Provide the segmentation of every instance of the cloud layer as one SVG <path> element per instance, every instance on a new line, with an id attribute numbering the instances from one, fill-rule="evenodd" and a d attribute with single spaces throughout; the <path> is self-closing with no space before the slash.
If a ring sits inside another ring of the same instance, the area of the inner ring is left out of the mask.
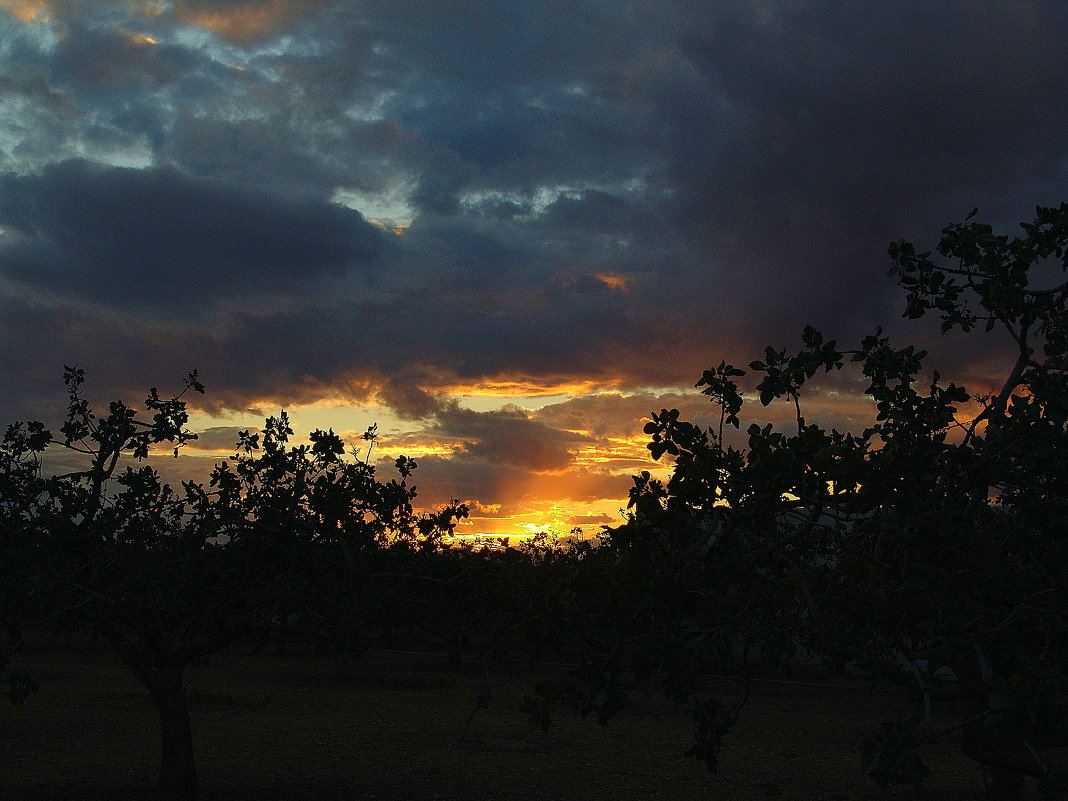
<path id="1" fill-rule="evenodd" d="M 641 417 L 722 358 L 745 364 L 767 344 L 788 345 L 809 321 L 842 338 L 898 323 L 900 301 L 884 272 L 886 241 L 904 236 L 930 247 L 941 227 L 979 205 L 983 218 L 1007 230 L 1034 207 L 1068 198 L 1067 9 L 1059 2 L 805 4 L 782 0 L 711 4 L 680 2 L 331 2 L 327 0 L 176 0 L 172 2 L 0 0 L 0 300 L 3 420 L 39 416 L 55 404 L 63 363 L 81 364 L 102 397 L 133 397 L 199 368 L 215 414 L 321 402 L 379 404 L 421 442 L 443 485 L 490 508 L 538 488 L 538 497 L 607 493 L 630 464 L 604 443 L 639 435 Z M 992 346 L 943 348 L 946 369 L 983 376 Z M 560 395 L 557 405 L 475 409 L 463 396 L 508 396 Z M 827 396 L 827 420 L 854 412 Z"/>

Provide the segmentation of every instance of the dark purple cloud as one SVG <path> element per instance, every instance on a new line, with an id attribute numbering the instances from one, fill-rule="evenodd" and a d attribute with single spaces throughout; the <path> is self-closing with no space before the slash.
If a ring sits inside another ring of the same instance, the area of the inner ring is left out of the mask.
<path id="1" fill-rule="evenodd" d="M 0 417 L 24 416 L 55 394 L 63 363 L 79 362 L 103 395 L 129 397 L 200 368 L 216 408 L 271 407 L 336 397 L 379 402 L 463 446 L 442 480 L 457 489 L 521 484 L 532 468 L 567 471 L 581 442 L 565 429 L 587 431 L 595 440 L 624 435 L 670 387 L 687 388 L 721 357 L 744 365 L 767 345 L 797 347 L 800 327 L 812 322 L 845 343 L 879 325 L 937 347 L 942 370 L 985 379 L 996 340 L 940 340 L 930 327 L 900 325 L 900 295 L 885 274 L 887 241 L 903 236 L 931 248 L 941 227 L 980 205 L 981 217 L 1009 233 L 1034 207 L 1068 198 L 1068 10 L 1059 2 L 805 4 L 781 0 L 752 3 L 634 2 L 330 2 L 326 0 L 179 0 L 152 17 L 129 3 L 42 2 L 35 23 L 0 10 L 0 344 Z M 624 395 L 577 399 L 532 413 L 477 414 L 450 404 L 449 387 L 507 380 L 552 386 L 583 381 Z M 831 421 L 852 421 L 848 382 L 819 397 Z"/>

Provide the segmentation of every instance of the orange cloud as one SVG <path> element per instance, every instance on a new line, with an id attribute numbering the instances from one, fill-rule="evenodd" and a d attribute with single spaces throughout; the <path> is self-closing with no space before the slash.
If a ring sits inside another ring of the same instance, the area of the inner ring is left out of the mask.
<path id="1" fill-rule="evenodd" d="M 58 2 L 54 0 L 0 0 L 0 9 L 8 13 L 21 23 L 28 24 L 36 22 L 50 22 L 57 18 L 71 17 L 81 12 L 81 2 Z M 156 0 L 129 0 L 124 4 L 129 10 L 147 17 L 159 17 L 165 9 L 163 3 Z"/>
<path id="2" fill-rule="evenodd" d="M 636 436 L 627 438 L 608 438 L 587 446 L 575 453 L 573 462 L 575 466 L 615 473 L 622 472 L 630 472 L 646 469 L 650 456 L 646 447 L 649 437 L 639 432 Z"/>
<path id="3" fill-rule="evenodd" d="M 408 456 L 406 457 L 417 459 L 429 456 L 450 456 L 462 450 L 454 444 L 429 442 L 415 443 L 407 443 L 400 441 L 382 438 L 376 447 L 383 452 L 388 452 L 391 457 Z M 350 435 L 345 435 L 346 442 L 355 438 Z"/>
<path id="4" fill-rule="evenodd" d="M 158 41 L 152 37 L 142 34 L 132 33 L 128 33 L 129 39 L 136 44 L 157 45 Z"/>
<path id="5" fill-rule="evenodd" d="M 10 14 L 16 19 L 24 24 L 28 24 L 38 20 L 45 21 L 51 16 L 51 4 L 45 0 L 0 0 L 0 8 Z"/>
<path id="6" fill-rule="evenodd" d="M 255 39 L 272 33 L 284 27 L 320 4 L 317 0 L 247 0 L 220 8 L 213 3 L 196 0 L 180 4 L 176 9 L 176 14 L 183 22 L 204 28 L 224 38 L 240 40 Z"/>
<path id="7" fill-rule="evenodd" d="M 590 394 L 606 388 L 618 386 L 622 381 L 614 379 L 607 381 L 578 381 L 561 378 L 545 377 L 540 378 L 513 376 L 486 380 L 463 384 L 459 383 L 450 385 L 441 389 L 444 394 L 456 396 L 475 395 L 491 397 L 543 397 L 563 395 L 573 396 Z"/>
<path id="8" fill-rule="evenodd" d="M 603 273 L 596 273 L 595 278 L 610 289 L 627 291 L 628 287 L 629 277 L 617 274 Z"/>

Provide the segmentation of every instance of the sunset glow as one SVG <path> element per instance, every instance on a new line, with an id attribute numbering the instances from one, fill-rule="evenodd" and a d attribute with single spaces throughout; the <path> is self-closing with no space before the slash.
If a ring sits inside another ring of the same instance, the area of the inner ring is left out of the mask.
<path id="1" fill-rule="evenodd" d="M 606 286 L 612 289 L 622 290 L 626 290 L 628 281 L 627 276 L 599 273 L 595 277 Z"/>
<path id="2" fill-rule="evenodd" d="M 532 378 L 503 378 L 495 380 L 484 380 L 476 383 L 447 385 L 441 389 L 448 396 L 503 399 L 512 399 L 558 397 L 562 398 L 586 395 L 618 386 L 619 380 L 611 380 L 606 382 L 584 381 L 554 381 L 548 377 L 542 379 Z"/>
<path id="3" fill-rule="evenodd" d="M 299 440 L 315 428 L 334 429 L 367 459 L 363 431 L 378 424 L 371 462 L 388 478 L 399 455 L 415 458 L 419 502 L 429 509 L 459 499 L 472 509 L 462 535 L 593 532 L 619 522 L 636 472 L 665 476 L 670 464 L 651 461 L 642 425 L 663 408 L 719 432 L 718 412 L 693 385 L 721 359 L 744 368 L 766 348 L 796 350 L 806 323 L 848 348 L 879 326 L 896 342 L 917 335 L 932 367 L 978 394 L 990 392 L 1009 342 L 942 337 L 936 327 L 904 329 L 902 297 L 887 274 L 887 242 L 906 236 L 926 250 L 942 226 L 980 204 L 985 220 L 1006 231 L 1037 204 L 1068 197 L 1066 17 L 1052 4 L 997 2 L 935 14 L 867 2 L 836 8 L 774 1 L 751 4 L 340 3 L 329 0 L 0 1 L 0 218 L 1 422 L 60 416 L 64 364 L 83 367 L 92 401 L 141 401 L 150 386 L 170 393 L 194 367 L 208 387 L 189 423 L 202 436 L 178 460 L 153 459 L 169 481 L 205 476 L 246 430 L 285 408 Z M 832 429 L 859 431 L 875 417 L 864 377 L 848 366 L 839 374 L 817 376 L 800 401 L 806 418 Z M 793 425 L 792 404 L 760 406 L 750 375 L 740 380 L 748 402 L 739 428 L 724 432 L 729 445 L 745 448 L 749 422 Z"/>

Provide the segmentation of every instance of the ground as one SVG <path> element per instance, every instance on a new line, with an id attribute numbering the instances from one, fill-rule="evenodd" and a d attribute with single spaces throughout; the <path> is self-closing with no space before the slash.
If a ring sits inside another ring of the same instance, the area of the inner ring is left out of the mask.
<path id="1" fill-rule="evenodd" d="M 683 754 L 692 739 L 693 725 L 684 711 L 632 692 L 628 708 L 606 727 L 562 709 L 547 733 L 531 732 L 518 700 L 540 679 L 566 672 L 566 667 L 517 663 L 492 667 L 493 702 L 470 717 L 485 680 L 474 661 L 460 674 L 450 673 L 442 657 L 372 650 L 350 666 L 294 645 L 284 657 L 240 643 L 189 672 L 188 683 L 203 801 L 512 801 L 601 801 L 715 799 L 719 801 L 877 801 L 914 798 L 911 788 L 880 788 L 862 774 L 856 746 L 863 734 L 903 706 L 899 695 L 853 681 L 848 689 L 758 683 L 739 724 L 727 739 L 718 776 Z M 36 675 L 42 689 L 21 707 L 0 706 L 0 752 L 6 765 L 0 791 L 2 801 L 148 801 L 157 798 L 158 725 L 150 699 L 105 646 L 89 641 L 62 638 L 39 641 L 19 660 Z M 983 795 L 983 775 L 948 742 L 925 753 L 935 772 L 922 797 L 944 801 L 971 801 Z M 731 694 L 737 685 L 721 681 L 702 688 L 711 693 Z"/>

